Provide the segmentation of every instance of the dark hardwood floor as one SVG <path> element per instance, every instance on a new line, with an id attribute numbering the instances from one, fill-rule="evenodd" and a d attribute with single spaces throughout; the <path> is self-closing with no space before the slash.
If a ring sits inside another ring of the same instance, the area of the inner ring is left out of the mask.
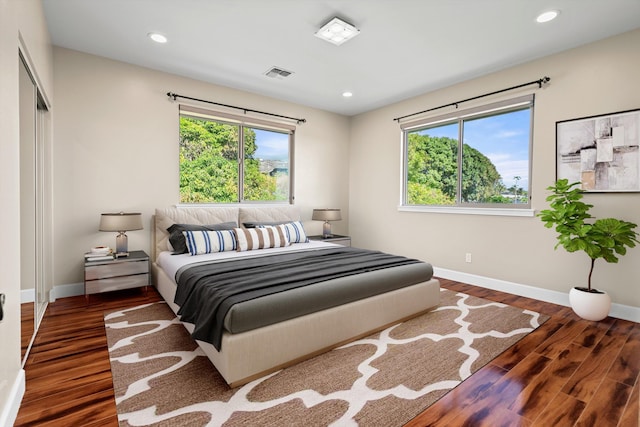
<path id="1" fill-rule="evenodd" d="M 413 420 L 409 426 L 538 426 L 549 427 L 572 426 L 606 426 L 637 427 L 639 423 L 640 324 L 610 317 L 600 322 L 585 321 L 576 316 L 569 308 L 442 279 L 442 286 L 449 289 L 539 312 L 552 316 L 548 321 L 477 372 Z"/>
<path id="2" fill-rule="evenodd" d="M 48 306 L 25 366 L 26 380 L 26 391 L 14 426 L 80 426 L 87 427 L 118 426 L 104 324 L 104 312 L 162 300 L 153 287 L 148 287 L 147 293 L 142 288 L 91 296 L 88 304 L 84 296 L 59 299 Z"/>
<path id="3" fill-rule="evenodd" d="M 409 423 L 410 426 L 604 426 L 637 427 L 639 423 L 640 324 L 612 318 L 599 322 L 582 321 L 568 308 L 447 280 L 441 280 L 442 287 L 480 297 L 540 312 L 552 316 L 547 322 L 473 375 Z M 146 292 L 139 289 L 92 296 L 88 305 L 83 297 L 61 298 L 48 307 L 26 365 L 26 391 L 15 426 L 117 426 L 117 420 L 103 319 L 103 312 L 162 300 L 153 287 Z"/>

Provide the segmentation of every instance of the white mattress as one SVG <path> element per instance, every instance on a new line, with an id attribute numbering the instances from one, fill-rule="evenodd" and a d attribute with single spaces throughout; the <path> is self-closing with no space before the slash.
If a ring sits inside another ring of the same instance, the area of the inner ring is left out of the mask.
<path id="1" fill-rule="evenodd" d="M 157 259 L 157 263 L 166 273 L 169 277 L 175 281 L 176 272 L 183 266 L 204 261 L 214 261 L 218 260 L 222 261 L 237 258 L 243 258 L 264 256 L 276 253 L 313 250 L 329 247 L 335 247 L 340 245 L 323 241 L 310 240 L 308 243 L 294 243 L 287 247 L 271 248 L 242 252 L 232 251 L 222 252 L 192 256 L 188 254 L 173 255 L 168 251 L 164 251 L 160 253 Z"/>

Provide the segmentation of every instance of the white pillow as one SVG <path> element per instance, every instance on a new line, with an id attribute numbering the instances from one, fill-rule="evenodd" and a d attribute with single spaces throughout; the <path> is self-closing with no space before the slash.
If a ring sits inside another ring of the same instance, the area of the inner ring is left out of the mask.
<path id="1" fill-rule="evenodd" d="M 308 243 L 309 241 L 302 224 L 300 221 L 283 224 L 286 230 L 286 233 L 291 243 Z"/>
<path id="2" fill-rule="evenodd" d="M 260 228 L 235 228 L 234 230 L 237 241 L 237 251 L 243 251 L 254 250 L 266 248 L 281 247 L 290 246 L 290 241 L 285 230 L 285 225 L 279 225 Z"/>
<path id="3" fill-rule="evenodd" d="M 209 253 L 229 251 L 233 251 L 237 249 L 237 245 L 236 236 L 233 230 L 222 230 L 218 231 L 202 230 L 196 231 L 183 231 L 189 252 L 192 256 Z"/>

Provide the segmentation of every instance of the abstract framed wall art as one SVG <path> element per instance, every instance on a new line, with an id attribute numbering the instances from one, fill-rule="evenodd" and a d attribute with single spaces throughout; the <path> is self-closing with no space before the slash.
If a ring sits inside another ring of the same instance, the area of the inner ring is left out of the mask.
<path id="1" fill-rule="evenodd" d="M 556 179 L 566 178 L 570 182 L 581 182 L 581 190 L 588 192 L 640 192 L 640 109 L 556 122 Z"/>

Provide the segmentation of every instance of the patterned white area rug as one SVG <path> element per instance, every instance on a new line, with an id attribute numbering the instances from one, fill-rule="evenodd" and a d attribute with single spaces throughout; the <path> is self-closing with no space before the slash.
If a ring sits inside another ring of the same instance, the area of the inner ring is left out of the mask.
<path id="1" fill-rule="evenodd" d="M 442 289 L 440 306 L 431 312 L 234 389 L 230 389 L 165 303 L 150 304 L 106 314 L 105 321 L 120 426 L 316 426 L 402 426 L 476 371 L 547 320 L 548 316 Z"/>

